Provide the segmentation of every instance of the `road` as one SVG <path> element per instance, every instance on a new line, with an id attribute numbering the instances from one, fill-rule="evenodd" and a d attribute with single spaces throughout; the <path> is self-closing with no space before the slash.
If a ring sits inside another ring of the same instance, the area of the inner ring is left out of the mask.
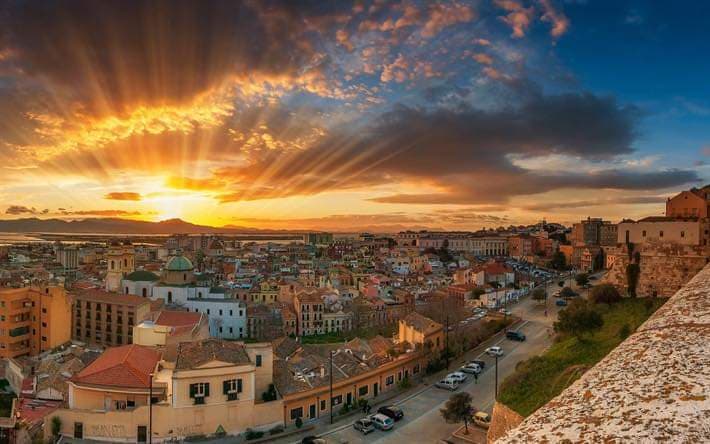
<path id="1" fill-rule="evenodd" d="M 480 410 L 491 411 L 494 403 L 495 395 L 495 360 L 483 353 L 484 349 L 492 345 L 500 345 L 505 353 L 498 361 L 498 372 L 499 384 L 507 376 L 513 373 L 518 362 L 543 352 L 553 342 L 549 330 L 559 309 L 554 304 L 554 300 L 548 299 L 548 316 L 545 316 L 545 307 L 527 297 L 510 308 L 514 315 L 523 319 L 520 329 L 528 338 L 524 343 L 511 341 L 499 335 L 485 342 L 473 351 L 468 353 L 466 358 L 451 364 L 451 372 L 470 359 L 483 359 L 487 364 L 476 385 L 470 376 L 466 384 L 461 386 L 458 390 L 464 390 L 472 394 L 474 406 Z M 437 443 L 441 439 L 447 439 L 461 424 L 446 424 L 439 411 L 453 393 L 430 386 L 416 394 L 394 403 L 403 409 L 405 417 L 395 425 L 394 429 L 388 432 L 376 431 L 364 437 L 352 428 L 352 420 L 332 432 L 320 434 L 329 437 L 337 442 L 360 443 L 400 443 L 404 442 L 419 443 Z M 548 292 L 558 288 L 556 280 L 549 285 Z"/>

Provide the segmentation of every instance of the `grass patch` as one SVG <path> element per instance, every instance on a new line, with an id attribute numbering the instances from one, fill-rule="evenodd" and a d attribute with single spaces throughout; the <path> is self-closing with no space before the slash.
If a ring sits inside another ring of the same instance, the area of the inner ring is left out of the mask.
<path id="1" fill-rule="evenodd" d="M 370 339 L 378 335 L 386 337 L 391 337 L 394 333 L 397 326 L 393 325 L 394 326 L 366 329 L 358 329 L 347 332 L 339 333 L 335 332 L 318 335 L 304 336 L 301 339 L 302 344 L 319 344 L 340 343 L 351 340 L 355 338 Z"/>
<path id="2" fill-rule="evenodd" d="M 612 306 L 601 304 L 594 307 L 603 317 L 604 325 L 597 331 L 580 341 L 574 337 L 562 337 L 543 354 L 518 363 L 514 374 L 505 379 L 501 385 L 499 401 L 520 414 L 526 417 L 556 396 L 580 377 L 589 368 L 598 362 L 624 340 L 625 332 L 633 332 L 654 312 L 668 300 L 659 298 L 651 299 L 647 298 L 639 299 L 626 298 Z"/>

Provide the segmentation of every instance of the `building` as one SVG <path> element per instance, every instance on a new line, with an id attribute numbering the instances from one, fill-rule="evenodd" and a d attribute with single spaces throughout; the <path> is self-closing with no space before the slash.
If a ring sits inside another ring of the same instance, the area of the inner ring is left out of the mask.
<path id="1" fill-rule="evenodd" d="M 152 286 L 152 299 L 161 299 L 167 304 L 187 305 L 188 299 L 213 298 L 217 298 L 221 299 L 225 298 L 225 291 L 224 289 L 198 284 L 194 269 L 193 263 L 185 256 L 179 254 L 168 259 L 162 272 L 160 280 Z"/>
<path id="2" fill-rule="evenodd" d="M 323 315 L 325 311 L 325 306 L 320 292 L 316 289 L 305 289 L 294 295 L 294 305 L 297 321 L 297 336 L 304 336 L 322 334 L 325 332 L 323 321 Z"/>
<path id="3" fill-rule="evenodd" d="M 282 422 L 288 425 L 294 424 L 299 418 L 304 422 L 328 416 L 331 410 L 338 411 L 345 406 L 356 407 L 361 399 L 376 401 L 382 396 L 396 389 L 402 381 L 420 378 L 423 374 L 428 360 L 423 352 L 409 349 L 386 338 L 378 336 L 369 340 L 355 339 L 335 348 L 328 345 L 301 345 L 289 338 L 284 338 L 275 343 L 274 382 L 279 393 L 283 398 Z M 332 398 L 330 387 L 332 378 Z"/>
<path id="4" fill-rule="evenodd" d="M 68 246 L 58 243 L 55 247 L 55 251 L 56 261 L 60 263 L 63 267 L 65 272 L 74 271 L 78 270 L 79 262 L 79 252 L 76 247 Z"/>
<path id="5" fill-rule="evenodd" d="M 397 341 L 401 343 L 405 342 L 413 346 L 420 346 L 430 350 L 443 350 L 445 345 L 444 330 L 442 325 L 416 312 L 412 312 L 403 319 L 399 321 L 398 330 Z"/>
<path id="6" fill-rule="evenodd" d="M 616 245 L 617 238 L 614 234 L 617 229 L 615 225 L 608 221 L 605 221 L 600 218 L 594 218 L 588 217 L 587 219 L 573 225 L 571 237 L 571 241 L 573 246 L 582 245 L 594 245 L 611 246 Z"/>
<path id="7" fill-rule="evenodd" d="M 71 337 L 71 298 L 63 287 L 54 286 L 40 287 L 0 288 L 0 357 L 7 358 L 35 355 L 70 341 Z"/>
<path id="8" fill-rule="evenodd" d="M 694 188 L 690 190 L 684 191 L 673 197 L 668 199 L 666 203 L 666 216 L 676 218 L 706 218 L 710 217 L 710 185 L 707 185 L 700 189 Z"/>
<path id="9" fill-rule="evenodd" d="M 282 422 L 283 404 L 280 399 L 269 402 L 257 402 L 273 382 L 273 357 L 271 344 L 249 344 L 211 339 L 182 343 L 176 346 L 166 348 L 162 354 L 151 347 L 128 345 L 109 349 L 70 381 L 68 407 L 56 411 L 55 415 L 61 419 L 61 434 L 72 438 L 108 441 L 135 442 L 146 442 L 149 432 L 156 442 L 161 442 L 222 433 L 236 434 L 244 432 L 249 428 L 266 430 Z"/>
<path id="10" fill-rule="evenodd" d="M 160 277 L 151 271 L 143 270 L 137 270 L 128 274 L 122 279 L 121 284 L 122 292 L 126 294 L 144 297 L 152 297 L 153 288 L 159 281 Z"/>
<path id="11" fill-rule="evenodd" d="M 201 313 L 196 313 L 184 311 L 173 311 L 163 310 L 156 314 L 153 320 L 145 320 L 141 322 L 133 328 L 133 344 L 148 346 L 160 346 L 175 345 L 181 342 L 189 342 L 207 339 L 210 337 L 209 320 L 207 316 Z"/>
<path id="12" fill-rule="evenodd" d="M 304 235 L 304 242 L 309 245 L 321 245 L 325 246 L 330 245 L 333 241 L 333 237 L 332 233 L 322 232 L 312 232 Z"/>
<path id="13" fill-rule="evenodd" d="M 670 243 L 693 246 L 707 246 L 709 237 L 707 220 L 693 219 L 683 219 L 659 216 L 643 218 L 637 221 L 625 220 L 618 224 L 618 238 L 617 242 L 626 244 L 631 243 L 637 245 L 653 242 L 662 243 Z"/>
<path id="14" fill-rule="evenodd" d="M 117 292 L 120 291 L 121 282 L 124 277 L 135 270 L 135 251 L 133 245 L 127 241 L 125 242 L 114 242 L 110 245 L 106 254 L 107 272 L 105 282 L 105 287 L 107 291 Z"/>
<path id="15" fill-rule="evenodd" d="M 237 299 L 223 298 L 188 298 L 185 305 L 189 311 L 197 313 L 202 313 L 209 318 L 209 329 L 212 337 L 227 339 L 239 339 L 247 337 L 247 304 Z"/>
<path id="16" fill-rule="evenodd" d="M 86 343 L 104 346 L 118 346 L 132 343 L 133 335 L 133 327 L 149 317 L 150 311 L 150 301 L 142 297 L 117 293 L 111 293 L 98 289 L 72 291 L 73 300 L 72 317 L 72 338 Z"/>

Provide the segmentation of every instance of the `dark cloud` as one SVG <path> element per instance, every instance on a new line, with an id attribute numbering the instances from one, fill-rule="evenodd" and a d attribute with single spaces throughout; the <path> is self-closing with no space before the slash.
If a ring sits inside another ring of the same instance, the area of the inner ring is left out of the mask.
<path id="1" fill-rule="evenodd" d="M 140 193 L 132 192 L 112 192 L 105 195 L 104 199 L 112 200 L 135 201 L 139 201 L 143 198 Z"/>
<path id="2" fill-rule="evenodd" d="M 98 110 L 107 105 L 115 111 L 134 103 L 180 103 L 224 81 L 226 77 L 277 76 L 282 78 L 298 75 L 317 53 L 309 32 L 330 32 L 331 28 L 346 19 L 337 9 L 346 10 L 350 6 L 342 2 L 316 2 L 205 0 L 197 2 L 186 0 L 125 1 L 52 0 L 39 2 L 9 1 L 0 3 L 0 48 L 12 50 L 14 64 L 31 77 L 45 79 L 85 101 L 84 105 Z"/>
<path id="3" fill-rule="evenodd" d="M 313 194 L 328 190 L 358 187 L 394 182 L 428 183 L 444 191 L 439 193 L 423 194 L 408 190 L 396 195 L 371 199 L 376 202 L 442 204 L 472 204 L 504 202 L 512 196 L 534 194 L 561 188 L 621 189 L 629 190 L 667 188 L 699 180 L 695 172 L 683 170 L 645 171 L 610 169 L 592 172 L 540 170 L 527 169 L 515 161 L 557 155 L 580 158 L 590 161 L 609 161 L 632 153 L 639 113 L 636 108 L 618 105 L 614 99 L 587 94 L 568 94 L 553 96 L 533 95 L 521 105 L 493 111 L 479 110 L 467 105 L 450 108 L 429 109 L 398 106 L 374 120 L 373 124 L 336 129 L 327 137 L 308 150 L 292 152 L 273 150 L 254 156 L 247 166 L 219 170 L 218 177 L 231 182 L 235 190 L 222 196 L 221 201 L 252 200 L 302 194 Z"/>
<path id="4" fill-rule="evenodd" d="M 36 208 L 19 205 L 11 205 L 6 209 L 5 214 L 11 215 L 30 214 L 37 214 Z"/>
<path id="5" fill-rule="evenodd" d="M 621 197 L 606 199 L 600 199 L 573 201 L 562 201 L 552 202 L 548 201 L 524 206 L 521 208 L 531 211 L 545 211 L 547 212 L 561 209 L 590 207 L 614 205 L 625 204 L 664 204 L 667 198 L 663 196 L 631 196 L 627 197 Z"/>

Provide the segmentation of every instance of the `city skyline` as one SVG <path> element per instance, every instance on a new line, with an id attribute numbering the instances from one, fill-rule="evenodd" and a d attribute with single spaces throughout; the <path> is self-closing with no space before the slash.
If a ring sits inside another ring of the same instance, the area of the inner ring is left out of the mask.
<path id="1" fill-rule="evenodd" d="M 708 62 L 696 57 L 707 52 L 706 6 L 690 3 L 684 6 L 618 2 L 496 0 L 492 2 L 182 2 L 0 2 L 0 219 L 115 217 L 152 221 L 177 218 L 204 225 L 349 231 L 365 226 L 467 229 L 532 223 L 542 219 L 569 224 L 589 215 L 615 220 L 661 214 L 668 196 L 708 181 L 710 90 L 704 78 Z"/>

